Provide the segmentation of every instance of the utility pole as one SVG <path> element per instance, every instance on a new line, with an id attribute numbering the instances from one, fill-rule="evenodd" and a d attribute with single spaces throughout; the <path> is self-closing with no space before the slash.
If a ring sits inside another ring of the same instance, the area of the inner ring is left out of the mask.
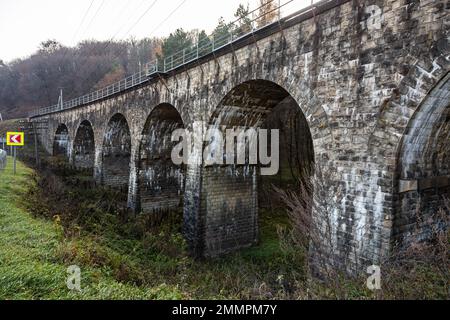
<path id="1" fill-rule="evenodd" d="M 63 89 L 61 86 L 60 90 L 60 94 L 58 100 L 58 106 L 60 110 L 63 110 L 63 105 L 64 107 L 63 100 Z"/>
<path id="2" fill-rule="evenodd" d="M 279 0 L 278 3 L 278 19 L 280 22 L 281 18 L 281 0 Z M 312 3 L 313 0 L 311 0 Z"/>

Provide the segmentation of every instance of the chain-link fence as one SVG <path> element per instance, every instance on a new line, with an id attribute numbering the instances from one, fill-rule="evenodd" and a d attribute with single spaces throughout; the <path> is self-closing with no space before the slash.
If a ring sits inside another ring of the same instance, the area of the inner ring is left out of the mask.
<path id="1" fill-rule="evenodd" d="M 0 149 L 0 170 L 4 170 L 6 166 L 7 162 L 7 153 L 3 150 Z"/>

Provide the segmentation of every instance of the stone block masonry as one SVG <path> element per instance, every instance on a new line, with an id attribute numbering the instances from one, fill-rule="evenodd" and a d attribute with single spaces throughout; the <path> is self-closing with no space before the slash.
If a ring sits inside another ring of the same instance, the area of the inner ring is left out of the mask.
<path id="1" fill-rule="evenodd" d="M 203 174 L 202 193 L 201 206 L 204 210 L 200 214 L 204 222 L 203 238 L 205 239 L 205 249 L 204 254 L 207 256 L 215 256 L 255 244 L 258 239 L 258 207 L 257 166 L 239 166 L 235 168 L 208 167 L 204 169 Z"/>
<path id="2" fill-rule="evenodd" d="M 173 175 L 142 181 L 142 172 L 150 168 L 142 166 L 142 159 L 160 160 L 159 168 L 172 166 L 165 158 L 164 143 L 152 149 L 144 141 L 166 141 L 162 123 L 171 123 L 190 129 L 195 121 L 209 123 L 228 108 L 236 111 L 226 124 L 235 123 L 242 126 L 245 119 L 263 118 L 285 99 L 293 99 L 306 120 L 310 135 L 314 163 L 330 175 L 324 183 L 330 209 L 327 213 L 333 222 L 333 239 L 336 249 L 328 259 L 358 266 L 376 264 L 400 243 L 407 246 L 415 220 L 412 213 L 416 207 L 425 218 L 442 205 L 443 196 L 448 195 L 449 141 L 449 98 L 448 75 L 450 70 L 449 19 L 450 1 L 382 0 L 335 1 L 317 5 L 315 10 L 268 27 L 252 36 L 245 37 L 209 56 L 155 78 L 137 87 L 97 102 L 31 119 L 36 120 L 48 119 L 48 129 L 41 131 L 41 142 L 51 153 L 59 125 L 67 126 L 69 159 L 77 166 L 93 166 L 95 178 L 101 181 L 109 171 L 104 155 L 105 147 L 119 149 L 125 145 L 129 154 L 129 165 L 123 166 L 124 177 L 128 175 L 128 205 L 137 212 L 141 212 L 142 200 L 149 201 L 145 206 L 152 208 L 159 200 L 148 200 L 142 187 L 161 180 L 161 186 L 174 186 L 158 196 L 183 195 L 184 234 L 194 255 L 216 255 L 253 244 L 257 238 L 257 194 L 252 176 L 236 177 L 232 170 L 191 165 L 183 168 L 180 175 Z M 111 145 L 105 145 L 112 120 L 118 117 L 129 129 L 129 140 L 112 139 Z M 419 236 L 426 240 L 427 234 L 425 223 Z M 143 158 L 143 148 L 152 151 Z M 318 216 L 317 206 L 313 206 L 312 214 Z"/>

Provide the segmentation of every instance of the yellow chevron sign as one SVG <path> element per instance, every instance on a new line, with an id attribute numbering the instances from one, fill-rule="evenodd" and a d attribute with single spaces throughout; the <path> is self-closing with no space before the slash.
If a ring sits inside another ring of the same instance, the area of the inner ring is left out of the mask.
<path id="1" fill-rule="evenodd" d="M 24 132 L 7 132 L 7 137 L 6 141 L 8 146 L 24 146 Z"/>

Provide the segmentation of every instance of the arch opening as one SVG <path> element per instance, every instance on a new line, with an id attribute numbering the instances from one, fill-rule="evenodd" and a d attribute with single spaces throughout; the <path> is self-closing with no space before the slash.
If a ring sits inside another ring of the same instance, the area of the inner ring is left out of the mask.
<path id="1" fill-rule="evenodd" d="M 74 140 L 73 153 L 73 163 L 75 168 L 89 171 L 92 176 L 93 173 L 94 164 L 95 158 L 95 144 L 93 127 L 89 121 L 83 120 L 79 126 Z"/>
<path id="2" fill-rule="evenodd" d="M 247 139 L 245 150 L 236 146 L 235 152 L 245 152 L 245 163 L 239 162 L 235 156 L 233 164 L 228 164 L 226 146 L 223 151 L 224 165 L 205 165 L 202 174 L 202 199 L 204 216 L 204 255 L 214 256 L 252 245 L 258 242 L 259 215 L 269 216 L 280 213 L 287 219 L 286 211 L 280 208 L 284 207 L 273 186 L 285 189 L 294 189 L 302 182 L 308 181 L 313 172 L 314 164 L 314 154 L 312 136 L 305 116 L 296 101 L 285 89 L 271 81 L 261 80 L 251 80 L 234 87 L 221 101 L 211 119 L 210 126 L 221 131 L 228 143 L 230 136 L 226 134 L 228 129 L 248 130 L 255 129 L 258 142 L 257 155 L 258 160 L 256 164 L 250 160 L 250 145 Z M 262 128 L 267 130 L 267 145 L 266 156 L 271 155 L 272 161 L 277 161 L 274 155 L 278 152 L 278 170 L 263 173 L 262 169 L 274 164 L 261 163 L 262 151 Z M 275 140 L 279 140 L 279 147 L 271 143 Z M 278 137 L 273 135 L 274 129 L 278 130 Z M 234 142 L 238 141 L 236 136 Z"/>
<path id="3" fill-rule="evenodd" d="M 148 117 L 142 133 L 142 139 L 140 144 L 138 165 L 139 169 L 138 179 L 139 189 L 139 210 L 144 213 L 164 213 L 182 208 L 185 176 L 184 169 L 184 165 L 177 165 L 172 161 L 171 156 L 172 150 L 176 143 L 171 141 L 172 133 L 177 129 L 185 128 L 181 116 L 175 107 L 169 104 L 161 104 L 154 109 Z"/>
<path id="4" fill-rule="evenodd" d="M 397 162 L 397 168 L 398 190 L 395 207 L 396 211 L 393 228 L 393 240 L 401 246 L 405 247 L 414 242 L 431 240 L 435 231 L 447 226 L 444 218 L 440 216 L 440 210 L 448 217 L 450 210 L 448 200 L 450 196 L 450 72 L 429 93 L 414 115 L 405 131 L 399 151 Z"/>
<path id="5" fill-rule="evenodd" d="M 128 123 L 125 117 L 121 114 L 115 114 L 110 120 L 107 126 L 103 140 L 102 157 L 103 170 L 102 171 L 102 183 L 106 186 L 126 192 L 128 190 L 128 186 L 130 171 L 131 147 L 131 135 Z"/>
<path id="6" fill-rule="evenodd" d="M 57 129 L 55 134 L 53 146 L 53 156 L 68 156 L 69 140 L 69 134 L 67 126 L 64 124 L 60 124 Z"/>

